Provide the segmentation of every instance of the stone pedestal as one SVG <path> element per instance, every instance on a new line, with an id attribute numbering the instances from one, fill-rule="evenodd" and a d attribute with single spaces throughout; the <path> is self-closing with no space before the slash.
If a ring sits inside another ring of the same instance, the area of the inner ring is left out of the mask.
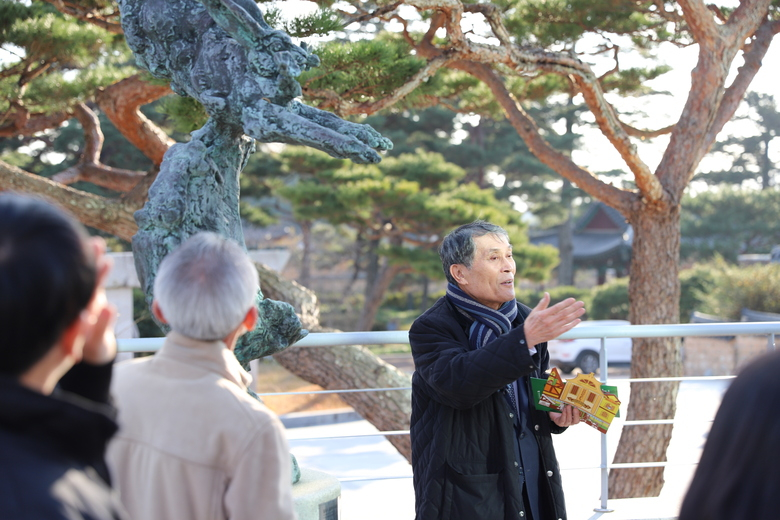
<path id="1" fill-rule="evenodd" d="M 334 477 L 326 473 L 306 468 L 301 468 L 301 478 L 299 482 L 293 485 L 293 496 L 296 510 L 299 520 L 340 520 L 339 501 L 341 490 L 340 482 Z"/>

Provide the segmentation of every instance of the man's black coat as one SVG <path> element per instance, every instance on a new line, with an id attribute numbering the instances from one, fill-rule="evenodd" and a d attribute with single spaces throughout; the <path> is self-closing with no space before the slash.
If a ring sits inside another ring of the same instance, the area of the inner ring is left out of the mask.
<path id="1" fill-rule="evenodd" d="M 537 354 L 532 356 L 527 347 L 522 326 L 517 326 L 481 349 L 470 350 L 468 336 L 471 321 L 447 301 L 446 297 L 439 300 L 414 322 L 410 330 L 410 341 L 416 369 L 412 382 L 411 442 L 417 520 L 505 520 L 527 518 L 516 461 L 516 419 L 503 393 L 506 385 L 525 376 L 542 377 L 550 362 L 546 344 L 537 345 Z M 549 420 L 547 412 L 532 410 L 531 422 L 541 455 L 541 503 L 551 519 L 567 519 L 560 475 L 550 434 L 564 431 Z M 523 322 L 531 310 L 518 302 L 517 325 Z"/>
<path id="2" fill-rule="evenodd" d="M 105 446 L 118 428 L 113 419 L 116 411 L 107 403 L 112 365 L 99 367 L 83 367 L 79 365 L 61 381 L 63 385 L 51 395 L 44 395 L 21 386 L 15 378 L 0 375 L 0 518 L 7 520 L 45 519 L 50 520 L 118 520 L 127 518 L 116 493 L 110 488 L 108 471 L 104 461 Z M 69 377 L 79 371 L 77 378 Z"/>

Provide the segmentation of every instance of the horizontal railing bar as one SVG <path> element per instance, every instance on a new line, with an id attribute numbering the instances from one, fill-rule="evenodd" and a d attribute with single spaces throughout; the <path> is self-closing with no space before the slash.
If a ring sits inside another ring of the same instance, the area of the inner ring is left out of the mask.
<path id="1" fill-rule="evenodd" d="M 413 478 L 413 475 L 409 475 L 407 476 L 398 476 L 376 477 L 336 477 L 339 482 L 356 482 L 367 481 L 386 480 L 409 479 Z"/>
<path id="2" fill-rule="evenodd" d="M 655 420 L 629 420 L 623 421 L 623 426 L 644 425 L 652 425 L 675 424 L 701 423 L 710 422 L 710 423 L 714 421 L 714 419 L 685 419 L 681 420 L 675 419 L 657 419 Z"/>
<path id="3" fill-rule="evenodd" d="M 385 431 L 373 433 L 355 434 L 332 436 L 311 437 L 301 438 L 288 438 L 288 442 L 299 441 L 326 440 L 335 439 L 354 438 L 380 436 L 393 436 L 408 435 L 410 430 L 396 430 L 394 431 Z"/>
<path id="4" fill-rule="evenodd" d="M 640 338 L 663 337 L 756 335 L 780 334 L 780 322 L 725 322 L 723 323 L 639 325 L 576 327 L 558 337 L 561 339 L 600 338 L 618 338 L 632 337 Z M 293 346 L 297 347 L 320 347 L 342 345 L 403 344 L 409 344 L 408 331 L 360 331 L 356 332 L 342 332 L 310 333 Z M 125 338 L 118 340 L 118 347 L 121 352 L 150 352 L 159 350 L 165 338 Z"/>
<path id="5" fill-rule="evenodd" d="M 643 382 L 664 382 L 687 381 L 704 381 L 727 380 L 735 378 L 735 375 L 724 375 L 720 376 L 691 376 L 669 377 L 659 377 L 637 378 L 620 378 L 622 379 L 612 378 L 609 379 L 610 384 L 620 383 Z"/>
<path id="6" fill-rule="evenodd" d="M 324 390 L 318 391 L 285 392 L 279 392 L 257 393 L 258 396 L 271 396 L 294 395 L 330 394 L 350 393 L 371 392 L 388 391 L 411 390 L 411 387 L 391 387 L 389 388 L 375 388 L 353 389 Z"/>
<path id="7" fill-rule="evenodd" d="M 684 466 L 690 466 L 697 465 L 699 462 L 688 462 L 682 463 L 676 462 L 672 463 L 668 462 L 649 462 L 645 463 L 613 463 L 608 465 L 608 469 L 619 469 L 642 468 L 665 467 Z"/>

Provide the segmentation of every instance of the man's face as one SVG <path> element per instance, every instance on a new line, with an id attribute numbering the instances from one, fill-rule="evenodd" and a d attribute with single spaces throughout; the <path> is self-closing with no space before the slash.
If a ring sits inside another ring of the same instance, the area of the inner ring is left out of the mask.
<path id="1" fill-rule="evenodd" d="M 451 267 L 451 271 L 460 288 L 478 302 L 493 309 L 498 309 L 502 304 L 515 298 L 514 287 L 514 278 L 516 270 L 516 265 L 512 255 L 512 248 L 505 236 L 489 234 L 474 238 L 476 249 L 471 269 L 461 264 L 455 264 Z"/>

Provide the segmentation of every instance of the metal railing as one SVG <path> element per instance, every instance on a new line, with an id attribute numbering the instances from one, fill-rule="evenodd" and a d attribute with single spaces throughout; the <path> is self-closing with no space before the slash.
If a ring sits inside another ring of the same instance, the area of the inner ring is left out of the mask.
<path id="1" fill-rule="evenodd" d="M 780 322 L 728 322 L 722 323 L 604 326 L 577 327 L 560 336 L 559 339 L 601 338 L 600 355 L 600 371 L 602 383 L 608 383 L 608 352 L 606 346 L 606 338 L 644 338 L 700 336 L 709 337 L 767 335 L 767 350 L 775 350 L 775 336 L 780 333 Z M 346 345 L 364 345 L 409 344 L 408 331 L 376 331 L 363 332 L 311 333 L 292 347 L 297 348 L 311 348 Z M 600 455 L 601 491 L 600 507 L 593 509 L 597 512 L 612 512 L 607 506 L 608 494 L 608 472 L 613 468 L 665 467 L 673 464 L 663 462 L 608 463 L 608 434 L 601 435 Z M 118 339 L 119 352 L 156 352 L 162 345 L 165 338 Z M 706 381 L 729 379 L 735 376 L 692 376 L 688 377 L 665 377 L 620 379 L 621 382 L 657 382 Z M 260 395 L 336 394 L 340 393 L 409 390 L 409 387 L 376 388 L 266 393 Z M 408 429 L 365 434 L 310 438 L 297 440 L 323 440 L 335 438 L 400 435 L 409 435 Z M 674 418 L 653 420 L 623 420 L 624 425 L 675 424 Z M 341 478 L 343 482 L 361 480 L 379 480 L 378 478 Z M 382 479 L 409 478 L 409 477 L 388 477 Z"/>

